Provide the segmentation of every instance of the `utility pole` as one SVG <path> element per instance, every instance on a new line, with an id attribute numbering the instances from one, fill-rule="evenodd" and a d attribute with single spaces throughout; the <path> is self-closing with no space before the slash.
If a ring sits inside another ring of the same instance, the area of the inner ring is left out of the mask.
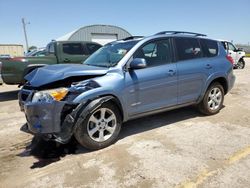
<path id="1" fill-rule="evenodd" d="M 29 48 L 27 35 L 26 29 L 26 25 L 31 23 L 27 22 L 25 22 L 25 20 L 26 19 L 22 18 L 22 23 L 25 37 L 26 47 L 27 53 Z"/>

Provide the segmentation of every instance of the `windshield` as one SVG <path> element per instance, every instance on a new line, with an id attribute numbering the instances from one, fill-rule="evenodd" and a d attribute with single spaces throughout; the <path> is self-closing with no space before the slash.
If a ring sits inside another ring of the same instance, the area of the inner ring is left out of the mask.
<path id="1" fill-rule="evenodd" d="M 126 42 L 112 43 L 108 44 L 98 50 L 87 59 L 84 63 L 84 64 L 94 66 L 107 67 L 111 67 L 116 65 L 125 55 L 138 41 L 128 41 L 130 42 Z"/>

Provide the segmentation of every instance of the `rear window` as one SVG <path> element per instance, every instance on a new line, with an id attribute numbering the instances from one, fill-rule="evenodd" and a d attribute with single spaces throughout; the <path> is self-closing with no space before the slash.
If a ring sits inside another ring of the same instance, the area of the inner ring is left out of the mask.
<path id="1" fill-rule="evenodd" d="M 187 60 L 191 59 L 200 58 L 202 57 L 202 53 L 201 48 L 197 39 L 189 38 L 175 38 L 176 47 L 177 51 L 178 59 L 181 60 Z"/>
<path id="2" fill-rule="evenodd" d="M 76 55 L 85 55 L 86 53 L 84 49 L 82 44 L 80 43 L 65 43 L 67 44 L 63 44 L 63 51 L 65 54 Z"/>
<path id="3" fill-rule="evenodd" d="M 218 46 L 217 41 L 202 39 L 200 40 L 201 44 L 202 48 L 203 48 L 204 54 L 206 57 L 214 57 L 218 55 Z"/>
<path id="4" fill-rule="evenodd" d="M 46 51 L 51 54 L 54 54 L 55 52 L 55 44 L 56 43 L 52 42 L 48 44 L 46 48 Z"/>

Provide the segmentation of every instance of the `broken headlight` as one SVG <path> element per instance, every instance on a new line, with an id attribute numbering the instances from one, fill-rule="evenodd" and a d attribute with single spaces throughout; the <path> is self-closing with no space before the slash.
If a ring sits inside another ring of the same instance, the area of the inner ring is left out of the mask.
<path id="1" fill-rule="evenodd" d="M 66 88 L 59 88 L 57 89 L 49 90 L 39 91 L 34 94 L 32 100 L 32 102 L 52 102 L 53 100 L 60 101 L 67 95 L 68 91 L 68 89 Z"/>
<path id="2" fill-rule="evenodd" d="M 81 93 L 85 91 L 90 90 L 94 88 L 100 87 L 100 85 L 96 82 L 92 80 L 86 80 L 81 82 L 75 83 L 74 83 L 71 85 L 70 92 L 75 93 L 73 92 L 77 93 Z"/>

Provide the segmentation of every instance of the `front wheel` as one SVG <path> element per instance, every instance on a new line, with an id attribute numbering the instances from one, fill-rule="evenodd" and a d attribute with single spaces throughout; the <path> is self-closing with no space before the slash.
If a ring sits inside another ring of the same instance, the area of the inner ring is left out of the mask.
<path id="1" fill-rule="evenodd" d="M 217 82 L 214 83 L 213 82 L 207 90 L 204 96 L 202 101 L 198 104 L 198 108 L 200 112 L 206 115 L 212 115 L 218 113 L 222 107 L 224 99 L 224 90 L 221 84 Z"/>
<path id="2" fill-rule="evenodd" d="M 245 63 L 244 59 L 240 59 L 237 64 L 237 68 L 240 69 L 244 69 L 245 65 Z"/>
<path id="3" fill-rule="evenodd" d="M 78 142 L 87 149 L 94 150 L 100 149 L 108 146 L 115 142 L 118 137 L 121 127 L 122 121 L 121 116 L 119 110 L 116 106 L 111 103 L 105 103 L 101 105 L 101 106 L 91 113 L 87 115 L 87 117 L 83 120 L 79 118 L 79 125 L 76 129 L 74 135 Z"/>

